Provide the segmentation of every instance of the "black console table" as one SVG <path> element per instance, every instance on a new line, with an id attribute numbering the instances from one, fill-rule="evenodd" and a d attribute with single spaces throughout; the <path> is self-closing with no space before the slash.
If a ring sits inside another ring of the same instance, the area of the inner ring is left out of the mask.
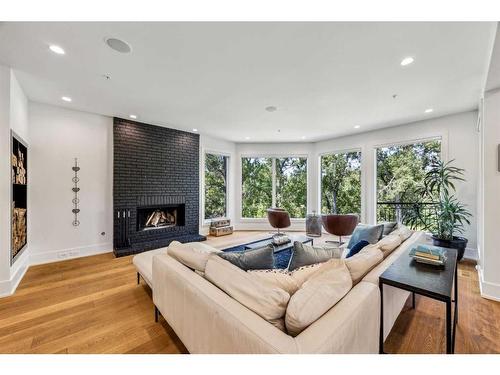
<path id="1" fill-rule="evenodd" d="M 384 353 L 383 347 L 384 341 L 383 314 L 383 284 L 388 285 L 408 291 L 412 293 L 413 307 L 415 307 L 415 294 L 417 294 L 441 301 L 446 304 L 446 354 L 454 354 L 456 326 L 458 318 L 458 295 L 457 272 L 457 251 L 453 249 L 445 249 L 447 258 L 444 267 L 437 267 L 430 265 L 418 263 L 409 256 L 409 250 L 398 258 L 379 278 L 379 286 L 381 295 L 379 353 Z M 454 305 L 453 322 L 452 321 L 452 303 Z"/>

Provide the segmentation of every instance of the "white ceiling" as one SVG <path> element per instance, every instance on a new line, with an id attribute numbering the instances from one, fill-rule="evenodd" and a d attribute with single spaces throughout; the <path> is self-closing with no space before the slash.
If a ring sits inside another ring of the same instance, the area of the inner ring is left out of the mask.
<path id="1" fill-rule="evenodd" d="M 0 62 L 15 69 L 19 81 L 31 100 L 112 116 L 126 117 L 133 112 L 140 121 L 189 130 L 196 128 L 202 133 L 237 142 L 299 142 L 305 136 L 311 141 L 370 130 L 476 108 L 485 79 L 496 23 L 171 23 L 110 23 L 1 23 L 0 28 Z M 133 51 L 126 55 L 111 50 L 104 42 L 105 37 L 121 38 L 131 44 Z M 63 56 L 54 54 L 47 48 L 51 44 L 61 45 L 67 53 Z M 415 63 L 405 67 L 399 65 L 405 56 L 415 56 Z M 62 95 L 73 97 L 71 104 L 60 101 Z M 268 106 L 277 106 L 279 111 L 271 113 L 263 109 Z M 432 114 L 424 114 L 425 108 L 435 108 Z M 111 80 L 103 79 L 103 74 L 110 74 Z"/>

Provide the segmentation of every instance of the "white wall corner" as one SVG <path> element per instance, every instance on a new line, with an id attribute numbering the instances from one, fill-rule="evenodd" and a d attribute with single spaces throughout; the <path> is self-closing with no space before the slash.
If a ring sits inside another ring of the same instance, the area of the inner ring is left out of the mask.
<path id="1" fill-rule="evenodd" d="M 13 294 L 16 290 L 19 284 L 30 266 L 29 261 L 30 259 L 28 253 L 24 253 L 22 257 L 17 260 L 17 262 L 20 262 L 15 272 L 12 276 L 10 280 L 0 281 L 0 298 L 9 296 Z"/>
<path id="2" fill-rule="evenodd" d="M 481 267 L 477 264 L 476 269 L 478 273 L 479 279 L 480 295 L 484 298 L 500 302 L 500 284 L 489 282 L 484 280 L 484 275 Z"/>

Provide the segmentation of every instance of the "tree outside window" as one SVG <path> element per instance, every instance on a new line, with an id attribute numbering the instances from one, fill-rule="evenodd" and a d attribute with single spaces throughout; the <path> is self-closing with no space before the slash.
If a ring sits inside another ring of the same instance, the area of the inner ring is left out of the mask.
<path id="1" fill-rule="evenodd" d="M 357 151 L 347 152 L 327 154 L 321 156 L 321 212 L 324 214 L 356 214 L 360 215 L 361 211 L 361 152 Z"/>
<path id="2" fill-rule="evenodd" d="M 266 209 L 272 206 L 272 158 L 258 158 L 246 157 L 242 159 L 242 217 L 247 218 L 263 218 L 267 216 Z"/>
<path id="3" fill-rule="evenodd" d="M 228 156 L 207 153 L 205 156 L 205 214 L 204 216 L 206 220 L 214 218 L 225 217 L 227 214 L 227 178 Z"/>

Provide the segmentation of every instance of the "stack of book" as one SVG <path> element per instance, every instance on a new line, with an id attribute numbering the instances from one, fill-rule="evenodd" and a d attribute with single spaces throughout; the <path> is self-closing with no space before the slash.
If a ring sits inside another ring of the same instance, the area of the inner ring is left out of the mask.
<path id="1" fill-rule="evenodd" d="M 217 236 L 215 237 L 221 236 L 228 235 L 233 233 L 233 226 L 231 226 L 231 224 L 230 219 L 224 218 L 219 218 L 215 219 L 212 219 L 209 232 L 211 236 Z"/>
<path id="2" fill-rule="evenodd" d="M 446 250 L 442 248 L 433 246 L 425 245 L 418 245 L 411 249 L 409 255 L 414 258 L 417 262 L 441 266 L 445 264 L 446 258 Z"/>

